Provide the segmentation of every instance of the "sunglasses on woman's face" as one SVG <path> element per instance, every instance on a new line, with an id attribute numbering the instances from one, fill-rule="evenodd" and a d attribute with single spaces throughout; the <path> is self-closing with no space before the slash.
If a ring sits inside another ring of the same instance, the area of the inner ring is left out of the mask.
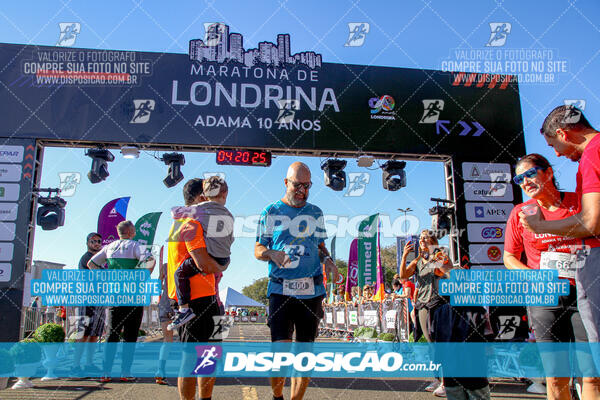
<path id="1" fill-rule="evenodd" d="M 524 177 L 530 178 L 534 178 L 537 174 L 539 170 L 543 170 L 544 168 L 537 166 L 536 166 L 529 169 L 521 174 L 516 175 L 513 179 L 513 180 L 515 184 L 520 185 L 524 182 Z"/>

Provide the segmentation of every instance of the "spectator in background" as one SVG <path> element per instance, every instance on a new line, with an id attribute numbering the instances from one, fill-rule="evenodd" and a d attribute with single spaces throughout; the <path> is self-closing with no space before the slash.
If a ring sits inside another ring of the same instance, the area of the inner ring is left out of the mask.
<path id="1" fill-rule="evenodd" d="M 434 315 L 436 312 L 445 302 L 438 292 L 438 283 L 440 276 L 435 273 L 435 269 L 432 265 L 437 262 L 433 256 L 433 249 L 439 245 L 436 237 L 427 230 L 422 230 L 419 240 L 419 255 L 407 265 L 406 261 L 408 256 L 414 249 L 415 244 L 410 241 L 405 245 L 400 266 L 400 278 L 405 279 L 415 275 L 420 288 L 417 299 L 416 308 L 418 311 L 418 321 L 424 336 L 428 342 L 432 342 L 431 332 L 436 329 L 433 325 L 435 320 Z M 443 397 L 446 394 L 444 386 L 440 379 L 437 378 L 424 390 L 432 392 L 437 396 Z M 449 260 L 442 266 L 448 270 L 451 266 Z M 445 327 L 437 327 L 443 330 Z"/>
<path id="2" fill-rule="evenodd" d="M 82 306 L 76 308 L 76 339 L 78 343 L 90 343 L 86 345 L 82 344 L 76 345 L 71 372 L 71 376 L 76 377 L 80 377 L 87 373 L 97 375 L 102 372 L 99 368 L 93 365 L 94 348 L 91 343 L 96 343 L 103 333 L 105 325 L 105 307 L 99 306 Z M 88 234 L 86 240 L 87 250 L 82 256 L 78 265 L 79 269 L 89 269 L 87 264 L 90 260 L 102 247 L 102 237 L 97 233 L 93 232 Z M 80 364 L 83 351 L 86 350 L 86 362 L 82 371 Z"/>
<path id="3" fill-rule="evenodd" d="M 362 295 L 360 299 L 361 304 L 363 304 L 368 301 L 369 301 L 371 297 L 370 292 L 370 287 L 369 285 L 365 285 L 363 286 Z"/>
<path id="4" fill-rule="evenodd" d="M 129 220 L 120 222 L 117 226 L 117 232 L 120 239 L 108 244 L 94 255 L 87 264 L 89 269 L 98 269 L 107 264 L 109 269 L 135 269 L 143 263 L 147 263 L 151 274 L 154 266 L 154 260 L 150 255 L 143 252 L 139 243 L 133 239 L 136 232 L 134 224 Z M 143 306 L 113 306 L 108 309 L 110 313 L 109 334 L 104 355 L 103 375 L 101 379 L 103 383 L 110 382 L 112 367 L 116 351 L 116 342 L 121 342 L 121 332 L 125 343 L 136 343 L 143 316 Z M 120 382 L 132 382 L 137 379 L 131 375 L 131 367 L 133 362 L 134 352 L 134 345 L 124 346 L 122 357 Z"/>
<path id="5" fill-rule="evenodd" d="M 340 285 L 337 289 L 337 293 L 335 297 L 335 302 L 339 304 L 344 304 L 345 302 L 345 291 L 344 287 Z"/>
<path id="6" fill-rule="evenodd" d="M 360 301 L 360 288 L 357 286 L 353 286 L 351 289 L 351 301 L 356 307 Z"/>
<path id="7" fill-rule="evenodd" d="M 402 287 L 399 280 L 398 279 L 394 279 L 392 283 L 392 291 L 389 297 L 389 298 L 394 299 L 407 296 L 402 296 L 403 292 Z"/>
<path id="8" fill-rule="evenodd" d="M 159 321 L 163 335 L 163 344 L 161 347 L 159 354 L 158 368 L 155 377 L 155 383 L 162 385 L 167 385 L 165 368 L 169 353 L 169 345 L 165 343 L 173 343 L 173 331 L 168 329 L 167 328 L 171 320 L 174 316 L 174 309 L 168 296 L 167 273 L 167 263 L 163 263 L 160 267 L 159 280 L 161 280 L 162 291 L 159 299 L 158 306 Z"/>

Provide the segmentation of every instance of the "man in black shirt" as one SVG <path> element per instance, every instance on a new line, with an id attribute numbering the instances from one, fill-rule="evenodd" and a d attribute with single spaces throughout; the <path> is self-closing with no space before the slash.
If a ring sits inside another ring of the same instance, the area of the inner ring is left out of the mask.
<path id="1" fill-rule="evenodd" d="M 77 308 L 77 322 L 75 327 L 77 334 L 76 338 L 78 343 L 95 343 L 103 333 L 105 322 L 105 308 L 94 306 L 82 306 Z M 82 376 L 86 373 L 96 374 L 100 374 L 101 370 L 93 365 L 94 348 L 88 345 L 80 344 L 75 348 L 74 361 L 71 373 L 72 376 Z M 83 254 L 79 262 L 79 269 L 88 269 L 87 265 L 89 261 L 102 247 L 102 237 L 97 233 L 94 232 L 87 235 L 87 252 Z M 87 347 L 86 358 L 86 363 L 82 371 L 80 364 L 84 347 Z"/>

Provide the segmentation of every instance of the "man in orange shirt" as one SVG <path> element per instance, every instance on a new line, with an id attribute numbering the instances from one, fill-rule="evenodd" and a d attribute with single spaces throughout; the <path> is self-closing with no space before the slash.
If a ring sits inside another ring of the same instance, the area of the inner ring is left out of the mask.
<path id="1" fill-rule="evenodd" d="M 213 334 L 215 324 L 213 316 L 219 316 L 220 312 L 216 298 L 215 281 L 214 273 L 222 271 L 222 267 L 208 254 L 204 238 L 204 233 L 200 223 L 191 218 L 182 218 L 174 221 L 169 235 L 167 276 L 168 282 L 168 295 L 172 300 L 177 301 L 175 279 L 174 274 L 180 264 L 186 259 L 191 257 L 196 265 L 204 273 L 195 275 L 190 278 L 191 298 L 189 306 L 196 316 L 180 329 L 180 338 L 182 343 L 190 343 L 188 351 L 184 352 L 178 382 L 178 388 L 181 399 L 195 399 L 197 382 L 200 387 L 200 398 L 204 400 L 211 398 L 215 377 L 205 377 L 197 378 L 185 376 L 192 373 L 194 362 L 197 357 L 194 347 L 193 342 L 208 342 Z M 183 194 L 186 207 L 206 200 L 203 195 L 201 179 L 195 178 L 190 180 L 184 185 Z"/>

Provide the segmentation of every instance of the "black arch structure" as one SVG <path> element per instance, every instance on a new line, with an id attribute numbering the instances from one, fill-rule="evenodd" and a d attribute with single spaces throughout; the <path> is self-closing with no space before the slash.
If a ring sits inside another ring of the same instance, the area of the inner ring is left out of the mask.
<path id="1" fill-rule="evenodd" d="M 14 217 L 1 217 L 0 223 L 9 229 L 14 223 L 14 236 L 0 237 L 0 327 L 0 341 L 18 340 L 25 269 L 30 265 L 36 202 L 31 191 L 39 179 L 43 146 L 92 146 L 119 147 L 127 143 L 147 148 L 207 151 L 219 148 L 245 148 L 268 149 L 277 154 L 289 154 L 352 157 L 371 155 L 384 159 L 438 160 L 446 163 L 447 197 L 455 202 L 456 225 L 461 229 L 455 235 L 455 257 L 461 265 L 499 263 L 490 247 L 502 247 L 488 243 L 486 236 L 478 239 L 465 229 L 479 221 L 493 225 L 502 224 L 502 209 L 521 200 L 520 190 L 508 181 L 517 157 L 525 153 L 518 84 L 511 76 L 445 72 L 425 70 L 325 63 L 315 62 L 314 54 L 276 62 L 261 53 L 253 58 L 208 61 L 180 54 L 114 51 L 6 44 L 0 44 L 0 164 L 12 164 L 21 170 L 18 179 L 1 183 L 0 207 L 17 207 Z M 293 122 L 277 123 L 283 108 L 293 112 Z M 487 253 L 483 260 L 474 251 Z M 432 100 L 442 100 L 431 107 Z"/>

